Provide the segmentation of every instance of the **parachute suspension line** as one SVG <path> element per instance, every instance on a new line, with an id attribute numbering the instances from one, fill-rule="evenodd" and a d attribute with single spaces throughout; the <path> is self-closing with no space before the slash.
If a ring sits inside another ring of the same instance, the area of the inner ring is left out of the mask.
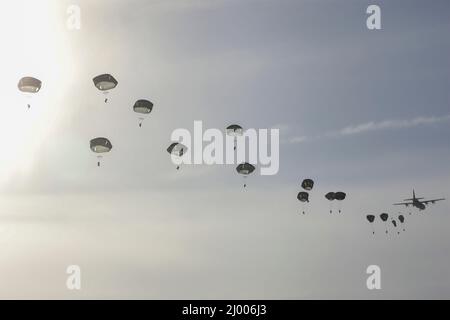
<path id="1" fill-rule="evenodd" d="M 142 126 L 144 119 L 145 118 L 139 118 L 139 127 L 143 127 Z"/>
<path id="2" fill-rule="evenodd" d="M 103 92 L 105 96 L 104 103 L 108 103 L 108 97 L 107 96 L 109 92 L 107 91 L 105 91 Z"/>
<path id="3" fill-rule="evenodd" d="M 237 139 L 235 136 L 234 141 L 234 151 L 238 150 L 237 149 Z"/>
<path id="4" fill-rule="evenodd" d="M 245 175 L 243 176 L 244 182 L 244 183 L 243 187 L 246 188 L 247 186 L 246 180 L 247 176 Z"/>

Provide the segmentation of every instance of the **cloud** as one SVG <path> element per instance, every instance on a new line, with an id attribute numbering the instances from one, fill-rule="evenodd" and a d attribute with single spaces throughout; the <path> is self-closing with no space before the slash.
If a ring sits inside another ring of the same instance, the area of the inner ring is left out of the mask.
<path id="1" fill-rule="evenodd" d="M 357 125 L 352 126 L 348 126 L 338 131 L 333 135 L 340 135 L 342 136 L 351 135 L 368 132 L 369 131 L 376 131 L 388 129 L 395 129 L 408 128 L 417 126 L 422 125 L 426 125 L 438 123 L 450 120 L 450 114 L 445 116 L 437 117 L 433 116 L 431 117 L 418 117 L 413 119 L 401 120 L 387 120 L 380 122 L 375 122 L 373 121 Z"/>
<path id="2" fill-rule="evenodd" d="M 289 143 L 300 143 L 304 142 L 308 140 L 308 137 L 304 136 L 295 136 L 297 137 L 292 137 L 289 141 Z"/>
<path id="3" fill-rule="evenodd" d="M 422 125 L 430 125 L 445 122 L 450 120 L 450 114 L 449 114 L 438 117 L 434 116 L 426 117 L 423 116 L 411 119 L 395 120 L 390 119 L 379 122 L 372 121 L 356 125 L 352 125 L 342 128 L 342 129 L 313 137 L 303 136 L 296 136 L 289 139 L 289 143 L 303 143 L 315 139 L 336 138 L 365 133 L 372 131 L 377 131 L 393 129 L 399 129 L 410 128 Z"/>

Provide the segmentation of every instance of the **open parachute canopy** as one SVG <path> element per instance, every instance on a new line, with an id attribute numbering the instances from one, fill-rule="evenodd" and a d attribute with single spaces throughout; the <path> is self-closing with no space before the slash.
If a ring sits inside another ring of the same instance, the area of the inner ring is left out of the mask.
<path id="1" fill-rule="evenodd" d="M 110 141 L 106 138 L 102 137 L 97 137 L 99 138 L 95 138 L 90 141 L 90 148 L 94 153 L 98 154 L 97 156 L 98 160 L 97 164 L 100 168 L 100 159 L 102 158 L 102 154 L 110 152 L 112 148 L 112 145 Z"/>
<path id="2" fill-rule="evenodd" d="M 391 221 L 395 228 L 396 226 L 397 228 L 397 222 L 394 220 Z"/>
<path id="3" fill-rule="evenodd" d="M 251 164 L 246 162 L 240 164 L 236 167 L 236 171 L 240 174 L 244 176 L 242 177 L 245 178 L 252 173 L 255 169 L 255 167 Z M 244 188 L 248 187 L 247 186 L 246 182 L 245 184 L 244 182 Z"/>
<path id="4" fill-rule="evenodd" d="M 255 168 L 253 165 L 246 162 L 246 163 L 239 164 L 236 169 L 236 171 L 240 174 L 244 175 L 248 175 L 252 173 L 255 169 Z"/>
<path id="5" fill-rule="evenodd" d="M 136 101 L 133 107 L 134 112 L 142 114 L 150 114 L 153 108 L 153 103 L 147 100 L 142 99 L 137 101 Z"/>
<path id="6" fill-rule="evenodd" d="M 335 193 L 333 192 L 328 192 L 325 196 L 326 199 L 330 201 L 336 200 L 335 199 Z"/>
<path id="7" fill-rule="evenodd" d="M 345 200 L 346 196 L 346 193 L 342 192 L 336 192 L 335 195 L 335 200 L 341 201 Z"/>
<path id="8" fill-rule="evenodd" d="M 387 213 L 384 213 L 380 214 L 380 217 L 382 221 L 386 222 L 388 220 L 389 216 Z"/>
<path id="9" fill-rule="evenodd" d="M 36 93 L 40 91 L 42 85 L 41 81 L 35 78 L 31 77 L 24 77 L 18 82 L 18 87 L 21 92 L 30 93 Z"/>
<path id="10" fill-rule="evenodd" d="M 403 215 L 399 215 L 398 217 L 398 221 L 399 220 L 401 224 L 404 224 L 405 220 L 404 216 Z M 405 231 L 405 229 L 403 225 L 403 231 Z"/>
<path id="11" fill-rule="evenodd" d="M 314 181 L 311 179 L 305 179 L 304 181 L 303 179 L 302 185 L 301 183 L 302 188 L 308 191 L 311 191 L 312 190 L 314 185 Z"/>
<path id="12" fill-rule="evenodd" d="M 153 103 L 148 100 L 143 99 L 139 99 L 141 100 L 136 101 L 133 107 L 134 112 L 135 112 L 142 115 L 145 115 L 150 114 L 153 108 Z M 144 120 L 144 117 L 140 117 L 139 120 L 139 127 L 142 127 L 142 124 Z"/>
<path id="13" fill-rule="evenodd" d="M 373 224 L 373 223 L 375 220 L 375 216 L 371 214 L 367 215 L 366 217 L 369 222 L 370 224 L 371 222 L 372 233 L 375 234 L 375 230 Z"/>
<path id="14" fill-rule="evenodd" d="M 117 86 L 118 82 L 112 75 L 108 74 L 103 74 L 93 78 L 94 85 L 95 85 L 98 90 L 103 91 L 107 91 L 113 89 Z"/>
<path id="15" fill-rule="evenodd" d="M 105 153 L 110 152 L 112 148 L 112 144 L 111 143 L 107 138 L 99 137 L 97 138 L 95 138 L 90 141 L 90 148 L 93 152 L 98 153 Z"/>
<path id="16" fill-rule="evenodd" d="M 236 137 L 238 136 L 242 136 L 243 134 L 243 128 L 240 126 L 236 124 L 234 124 L 227 127 L 226 130 L 227 135 Z"/>
<path id="17" fill-rule="evenodd" d="M 306 192 L 299 192 L 297 196 L 297 199 L 301 202 L 309 202 L 309 194 Z"/>
<path id="18" fill-rule="evenodd" d="M 172 155 L 177 157 L 181 157 L 186 153 L 188 148 L 184 145 L 180 143 L 174 142 L 167 148 L 167 152 Z M 180 165 L 179 165 L 175 168 L 178 170 L 180 169 Z"/>
<path id="19" fill-rule="evenodd" d="M 181 157 L 186 153 L 187 149 L 188 148 L 184 145 L 183 144 L 174 142 L 167 148 L 167 152 L 171 154 L 176 156 Z"/>

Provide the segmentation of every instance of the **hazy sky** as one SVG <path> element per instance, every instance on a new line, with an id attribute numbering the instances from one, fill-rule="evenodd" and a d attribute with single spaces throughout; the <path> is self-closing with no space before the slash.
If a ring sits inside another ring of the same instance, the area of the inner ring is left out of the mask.
<path id="1" fill-rule="evenodd" d="M 450 198 L 450 89 L 450 1 L 420 1 L 180 0 L 86 1 L 14 1 L 1 12 L 0 119 L 0 298 L 123 298 L 178 299 L 427 298 L 450 298 L 450 202 L 441 202 L 419 214 L 407 215 L 407 232 L 385 236 L 383 224 L 377 223 L 374 237 L 364 215 L 369 214 L 410 212 L 390 204 L 410 197 L 413 187 L 420 196 Z M 173 129 L 182 128 L 193 129 L 193 120 L 202 120 L 205 128 L 223 128 L 235 122 L 246 128 L 280 128 L 280 172 L 274 176 L 252 175 L 245 190 L 233 166 L 184 166 L 178 173 L 166 151 Z M 119 82 L 106 105 L 91 79 L 101 73 L 112 73 Z M 17 82 L 24 75 L 36 76 L 44 82 L 41 92 L 30 100 L 18 93 Z M 90 138 L 108 136 L 114 147 L 98 169 L 95 156 L 89 149 Z M 302 179 L 309 177 L 317 181 L 305 217 L 296 196 Z M 330 214 L 325 192 L 343 190 L 348 194 L 342 215 Z M 150 99 L 156 105 L 141 129 L 131 107 L 140 98 Z M 374 263 L 382 267 L 382 291 L 369 291 L 366 287 L 366 267 Z M 82 291 L 69 291 L 66 287 L 66 267 L 79 264 L 82 271 Z M 366 9 L 371 3 L 381 6 L 382 30 L 371 31 L 366 28 Z M 81 30 L 68 30 L 66 9 L 71 3 L 81 6 Z"/>

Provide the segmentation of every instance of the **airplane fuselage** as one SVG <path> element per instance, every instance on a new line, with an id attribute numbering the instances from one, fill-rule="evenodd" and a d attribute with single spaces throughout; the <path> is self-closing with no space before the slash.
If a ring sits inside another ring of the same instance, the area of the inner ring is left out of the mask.
<path id="1" fill-rule="evenodd" d="M 413 206 L 419 209 L 420 210 L 425 210 L 426 208 L 425 204 L 422 203 L 416 199 L 413 202 Z"/>

